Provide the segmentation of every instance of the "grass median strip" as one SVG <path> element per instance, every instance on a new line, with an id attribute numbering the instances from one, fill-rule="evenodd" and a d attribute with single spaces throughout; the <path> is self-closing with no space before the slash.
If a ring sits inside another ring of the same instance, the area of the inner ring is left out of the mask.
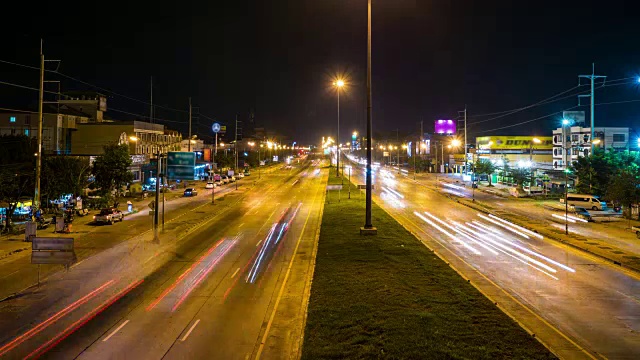
<path id="1" fill-rule="evenodd" d="M 352 196 L 351 200 L 343 196 L 339 202 L 333 201 L 325 203 L 314 275 L 309 303 L 302 355 L 302 359 L 331 358 L 484 358 L 531 358 L 542 359 L 555 358 L 551 353 L 429 250 L 417 239 L 374 203 L 372 211 L 373 222 L 378 228 L 378 236 L 359 236 L 359 229 L 363 222 L 364 197 Z M 328 184 L 340 184 L 332 173 Z M 336 199 L 338 194 L 328 194 Z M 347 190 L 346 180 L 343 193 Z M 352 193 L 359 190 L 352 188 Z"/>

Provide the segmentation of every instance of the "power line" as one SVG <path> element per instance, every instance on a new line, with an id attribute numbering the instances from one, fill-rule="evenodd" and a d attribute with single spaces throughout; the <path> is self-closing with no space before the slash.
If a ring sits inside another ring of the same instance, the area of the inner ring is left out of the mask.
<path id="1" fill-rule="evenodd" d="M 482 133 L 500 130 L 517 126 L 533 122 L 542 119 L 563 113 L 565 111 L 567 111 L 580 107 L 580 105 L 577 105 L 570 108 L 565 109 L 561 111 L 556 112 L 546 115 L 533 119 L 514 124 L 496 128 L 492 129 L 479 131 L 475 131 L 474 133 Z"/>
<path id="2" fill-rule="evenodd" d="M 579 85 L 578 85 L 545 99 L 531 105 L 526 106 L 518 108 L 502 111 L 490 113 L 482 114 L 477 114 L 468 118 L 475 118 L 485 116 L 498 115 L 502 114 L 515 112 L 519 111 L 524 110 L 533 106 L 544 102 L 566 93 L 574 90 L 581 86 Z M 485 120 L 483 121 L 487 121 L 489 120 Z"/>

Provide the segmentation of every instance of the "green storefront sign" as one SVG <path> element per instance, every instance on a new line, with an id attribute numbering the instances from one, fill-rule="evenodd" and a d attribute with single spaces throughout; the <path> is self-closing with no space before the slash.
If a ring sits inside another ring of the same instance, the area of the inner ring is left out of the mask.
<path id="1" fill-rule="evenodd" d="M 194 180 L 195 174 L 195 161 L 196 157 L 194 152 L 168 152 L 167 157 L 167 176 L 169 180 Z"/>

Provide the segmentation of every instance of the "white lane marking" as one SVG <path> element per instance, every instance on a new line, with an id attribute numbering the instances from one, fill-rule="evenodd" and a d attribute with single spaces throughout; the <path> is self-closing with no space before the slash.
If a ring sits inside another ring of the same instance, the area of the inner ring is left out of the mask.
<path id="1" fill-rule="evenodd" d="M 195 322 L 187 332 L 181 340 L 181 341 L 185 342 L 188 337 L 194 329 L 198 324 L 200 321 L 200 319 L 197 319 Z"/>
<path id="2" fill-rule="evenodd" d="M 242 223 L 237 227 L 241 227 L 240 228 L 246 223 Z"/>
<path id="3" fill-rule="evenodd" d="M 256 247 L 260 245 L 262 241 L 262 238 L 261 241 L 260 239 L 256 245 Z"/>
<path id="4" fill-rule="evenodd" d="M 234 278 L 237 274 L 239 272 L 240 268 L 237 268 L 235 272 L 232 274 L 231 278 Z"/>
<path id="5" fill-rule="evenodd" d="M 124 322 L 109 335 L 104 339 L 103 338 L 103 342 L 105 342 L 107 341 L 120 330 L 130 321 L 128 320 L 127 320 Z"/>

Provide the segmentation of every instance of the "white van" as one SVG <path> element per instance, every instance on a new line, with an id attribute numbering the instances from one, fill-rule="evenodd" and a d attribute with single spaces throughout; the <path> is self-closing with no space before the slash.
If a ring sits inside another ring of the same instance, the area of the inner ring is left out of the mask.
<path id="1" fill-rule="evenodd" d="M 567 194 L 567 200 L 568 204 L 573 206 L 582 207 L 593 210 L 606 210 L 606 202 L 601 201 L 598 196 L 581 194 Z M 564 197 L 559 200 L 564 204 Z"/>

